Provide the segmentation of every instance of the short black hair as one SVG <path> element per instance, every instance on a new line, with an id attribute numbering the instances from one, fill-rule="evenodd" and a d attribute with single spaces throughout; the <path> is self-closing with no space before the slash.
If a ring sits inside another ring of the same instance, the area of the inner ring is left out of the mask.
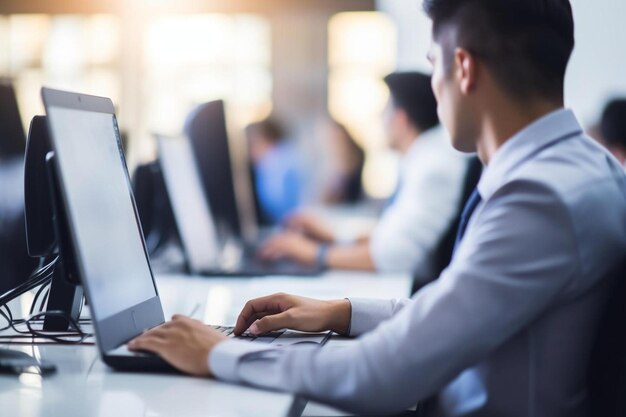
<path id="1" fill-rule="evenodd" d="M 626 148 L 626 98 L 621 99 L 615 99 L 608 103 L 603 112 L 601 123 L 601 130 L 602 138 L 608 146 L 620 146 Z"/>
<path id="2" fill-rule="evenodd" d="M 386 76 L 384 80 L 390 91 L 392 101 L 395 106 L 405 111 L 413 125 L 421 131 L 426 131 L 440 124 L 437 112 L 437 102 L 433 93 L 431 85 L 431 76 L 418 72 L 396 72 Z"/>
<path id="3" fill-rule="evenodd" d="M 423 0 L 423 9 L 433 22 L 433 37 L 438 43 L 445 31 L 456 35 L 452 41 L 454 45 L 443 45 L 446 60 L 451 64 L 453 48 L 463 47 L 478 57 L 490 70 L 503 89 L 515 98 L 522 99 L 544 97 L 562 99 L 566 69 L 575 44 L 573 12 L 569 0 Z"/>
<path id="4" fill-rule="evenodd" d="M 282 125 L 275 117 L 270 117 L 266 119 L 258 122 L 249 124 L 245 129 L 247 135 L 258 134 L 266 138 L 269 142 L 274 143 L 278 143 L 282 142 L 286 140 L 286 136 L 285 131 Z"/>

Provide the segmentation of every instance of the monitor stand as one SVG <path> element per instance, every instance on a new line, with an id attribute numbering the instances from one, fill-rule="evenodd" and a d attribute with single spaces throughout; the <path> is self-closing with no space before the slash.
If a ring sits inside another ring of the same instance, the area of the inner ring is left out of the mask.
<path id="1" fill-rule="evenodd" d="M 62 203 L 57 173 L 54 163 L 54 152 L 49 152 L 46 157 L 46 166 L 49 180 L 50 196 L 52 201 L 53 221 L 58 257 L 54 270 L 46 312 L 62 312 L 78 323 L 83 301 L 83 292 L 76 262 L 75 253 L 69 233 L 67 216 Z M 70 330 L 71 325 L 67 318 L 51 314 L 44 317 L 43 330 L 48 331 L 65 331 Z"/>
<path id="2" fill-rule="evenodd" d="M 48 299 L 46 312 L 62 311 L 78 323 L 82 305 L 83 295 L 83 291 L 81 286 L 67 282 L 64 272 L 64 266 L 62 260 L 59 260 L 56 265 L 52 280 Z M 71 330 L 71 325 L 66 318 L 53 315 L 44 315 L 43 331 L 58 331 L 58 332 Z"/>

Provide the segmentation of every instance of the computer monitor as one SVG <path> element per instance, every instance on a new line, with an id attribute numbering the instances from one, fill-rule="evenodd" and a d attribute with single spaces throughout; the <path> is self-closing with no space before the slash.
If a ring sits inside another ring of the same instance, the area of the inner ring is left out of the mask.
<path id="1" fill-rule="evenodd" d="M 133 196 L 113 105 L 110 99 L 43 88 L 42 94 L 47 114 L 51 143 L 54 154 L 53 164 L 57 171 L 61 203 L 67 215 L 67 233 L 74 249 L 77 268 L 89 302 L 99 348 L 103 351 L 113 349 L 143 331 L 164 322 L 163 312 L 151 269 Z"/>
<path id="2" fill-rule="evenodd" d="M 227 131 L 224 106 L 224 102 L 220 100 L 199 105 L 188 117 L 185 127 L 185 133 L 191 142 L 208 202 L 219 234 L 222 239 L 234 236 L 241 237 L 242 231 L 237 203 L 230 146 Z"/>
<path id="3" fill-rule="evenodd" d="M 189 272 L 196 273 L 217 269 L 220 265 L 221 248 L 207 199 L 204 192 L 191 145 L 187 137 L 174 138 L 157 135 L 157 140 L 161 170 L 169 199 L 172 207 L 177 228 L 183 248 Z"/>
<path id="4" fill-rule="evenodd" d="M 68 238 L 66 213 L 61 203 L 57 172 L 53 162 L 54 156 L 49 137 L 47 120 L 45 116 L 35 116 L 31 121 L 26 149 L 24 182 L 25 198 L 24 203 L 28 253 L 32 258 L 47 259 L 51 261 L 56 257 L 47 305 L 47 311 L 60 311 L 75 321 L 78 321 L 83 301 L 83 291 L 80 285 L 80 277 L 77 270 L 72 242 Z M 67 331 L 70 327 L 70 321 L 63 317 L 51 314 L 44 317 L 43 330 L 52 331 Z"/>
<path id="5" fill-rule="evenodd" d="M 25 149 L 26 140 L 15 92 L 13 86 L 8 80 L 0 81 L 0 160 L 13 157 L 23 157 Z"/>
<path id="6" fill-rule="evenodd" d="M 4 293 L 23 283 L 37 265 L 28 255 L 26 247 L 26 236 L 24 228 L 23 191 L 23 162 L 26 140 L 15 92 L 9 79 L 0 79 L 0 293 Z"/>

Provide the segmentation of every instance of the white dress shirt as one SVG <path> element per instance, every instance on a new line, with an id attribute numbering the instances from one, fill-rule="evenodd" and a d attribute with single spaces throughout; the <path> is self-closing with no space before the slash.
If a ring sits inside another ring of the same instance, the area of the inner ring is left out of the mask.
<path id="1" fill-rule="evenodd" d="M 444 129 L 440 126 L 423 133 L 416 139 L 402 159 L 398 193 L 389 207 L 385 210 L 370 239 L 370 251 L 376 270 L 383 272 L 420 272 L 420 276 L 428 276 L 432 266 L 428 264 L 439 242 L 448 229 L 458 211 L 464 181 L 467 170 L 468 157 L 452 148 Z"/>
<path id="2" fill-rule="evenodd" d="M 275 348 L 237 340 L 220 343 L 209 356 L 210 367 L 219 379 L 293 392 L 355 412 L 374 414 L 399 412 L 428 397 L 423 415 L 452 416 L 585 416 L 588 404 L 586 374 L 590 349 L 603 305 L 603 297 L 610 289 L 603 277 L 622 260 L 626 246 L 626 177 L 616 160 L 582 132 L 582 128 L 571 111 L 560 110 L 535 122 L 510 139 L 497 151 L 477 187 L 483 200 L 473 214 L 464 237 L 449 267 L 434 281 L 409 300 L 352 300 L 351 335 L 360 337 L 349 346 L 338 348 L 297 347 Z"/>

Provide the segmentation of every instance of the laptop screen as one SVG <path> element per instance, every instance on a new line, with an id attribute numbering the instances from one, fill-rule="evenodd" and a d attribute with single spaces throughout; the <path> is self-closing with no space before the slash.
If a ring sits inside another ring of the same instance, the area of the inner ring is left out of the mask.
<path id="1" fill-rule="evenodd" d="M 152 298 L 157 295 L 135 212 L 126 169 L 119 141 L 116 120 L 113 114 L 51 106 L 47 110 L 49 123 L 60 174 L 62 180 L 68 215 L 72 220 L 77 254 L 80 258 L 83 268 L 84 279 L 88 279 L 92 296 L 90 300 L 92 313 L 100 320 L 105 319 Z"/>

